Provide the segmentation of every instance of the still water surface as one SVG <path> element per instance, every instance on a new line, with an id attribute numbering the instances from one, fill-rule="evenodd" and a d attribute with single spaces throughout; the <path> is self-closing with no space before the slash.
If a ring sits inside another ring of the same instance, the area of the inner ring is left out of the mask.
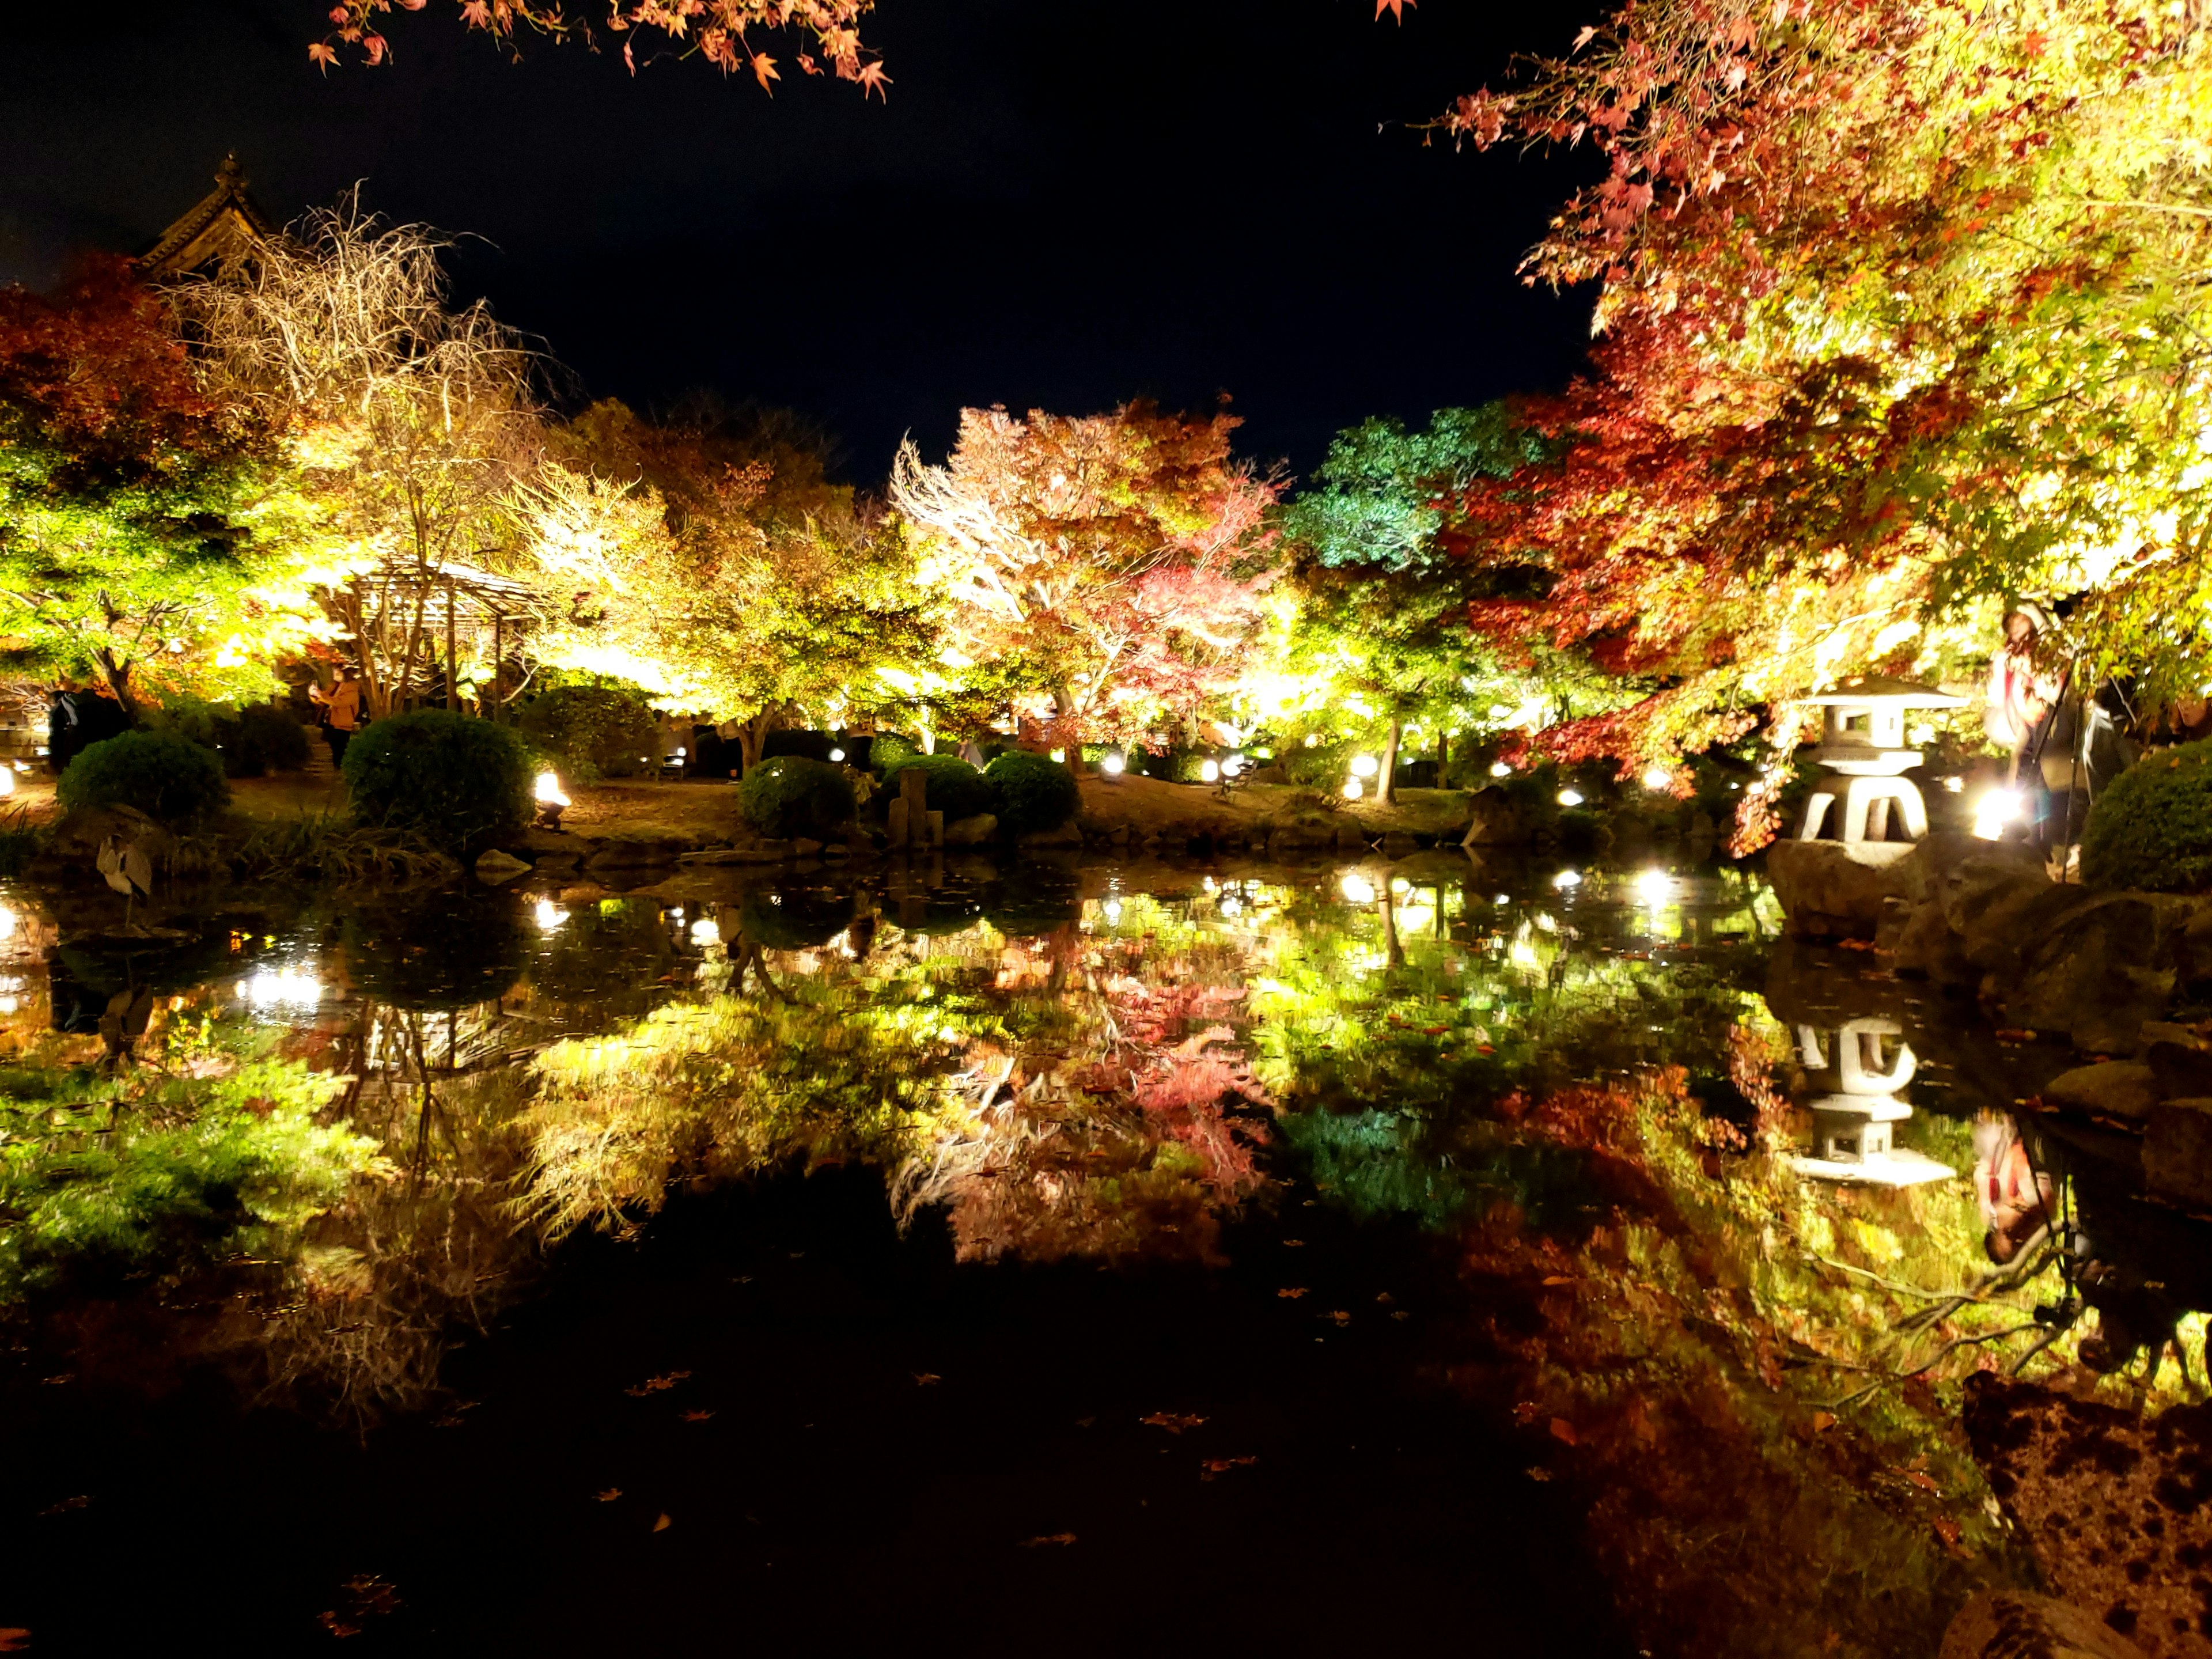
<path id="1" fill-rule="evenodd" d="M 2080 1331 L 2031 1310 L 2072 1285 L 1988 1286 L 1991 1255 L 2094 1188 L 2111 1256 L 2204 1257 L 2181 1218 L 2149 1234 L 2112 1148 L 2014 1121 L 2033 1059 L 1866 956 L 1793 947 L 1757 878 L 1735 870 L 1480 866 L 1457 854 L 1328 869 L 962 864 L 878 874 L 689 872 L 636 892 L 545 889 L 362 906 L 278 895 L 211 903 L 200 941 L 160 955 L 99 947 L 35 892 L 9 894 L 0 989 L 8 1189 L 0 1292 L 14 1312 L 0 1503 L 0 1619 L 57 1653 L 185 1638 L 262 1652 L 346 1641 L 389 1651 L 1054 1647 L 1085 1651 L 1435 1639 L 1495 1653 L 1928 1653 L 1968 1592 L 2033 1574 L 1960 1428 L 1963 1382 L 2063 1326 L 2032 1366 L 2079 1374 Z M 1822 1178 L 1793 1161 L 1870 1095 L 1915 1185 Z M 2203 1298 L 2172 1273 L 2155 1279 L 2201 1379 Z M 1978 1195 L 2008 1158 L 2027 1169 L 2024 1204 L 1996 1211 Z M 2129 1397 L 2138 1406 L 2183 1397 L 2172 1365 Z"/>

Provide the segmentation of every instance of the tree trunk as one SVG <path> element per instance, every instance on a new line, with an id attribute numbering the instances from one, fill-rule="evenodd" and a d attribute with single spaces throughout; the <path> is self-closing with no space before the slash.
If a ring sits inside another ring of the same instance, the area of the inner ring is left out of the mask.
<path id="1" fill-rule="evenodd" d="M 1073 719 L 1075 710 L 1074 701 L 1065 686 L 1054 688 L 1053 694 L 1064 764 L 1079 783 L 1083 775 L 1080 743 L 1071 735 L 1074 729 Z"/>
<path id="2" fill-rule="evenodd" d="M 1449 738 L 1440 726 L 1437 740 L 1437 785 L 1440 787 L 1448 787 L 1447 781 L 1449 758 Z M 1438 911 L 1441 915 L 1441 905 Z"/>
<path id="3" fill-rule="evenodd" d="M 741 724 L 739 734 L 742 770 L 748 774 L 760 763 L 766 737 L 775 726 L 776 711 L 769 709 L 762 711 Z"/>
<path id="4" fill-rule="evenodd" d="M 104 679 L 127 717 L 135 726 L 137 717 L 137 705 L 130 688 L 132 665 L 126 662 L 118 665 L 112 649 L 103 647 L 94 652 L 94 658 Z"/>
<path id="5" fill-rule="evenodd" d="M 1402 722 L 1395 716 L 1390 722 L 1388 739 L 1379 768 L 1375 799 L 1379 805 L 1395 805 L 1394 775 L 1402 735 Z"/>

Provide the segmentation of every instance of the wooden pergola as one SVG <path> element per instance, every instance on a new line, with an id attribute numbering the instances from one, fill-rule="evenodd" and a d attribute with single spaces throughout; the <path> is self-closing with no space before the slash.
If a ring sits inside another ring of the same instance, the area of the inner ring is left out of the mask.
<path id="1" fill-rule="evenodd" d="M 480 701 L 486 716 L 496 718 L 506 700 L 501 678 L 510 633 L 519 635 L 544 601 L 536 589 L 494 572 L 453 560 L 425 565 L 411 560 L 389 559 L 354 578 L 341 590 L 326 590 L 325 605 L 353 637 L 362 659 L 360 665 L 373 690 L 393 707 L 413 697 L 419 664 L 426 677 L 435 670 L 442 635 L 446 707 L 457 707 L 459 646 L 463 633 L 477 639 L 489 626 L 494 678 L 491 691 Z"/>

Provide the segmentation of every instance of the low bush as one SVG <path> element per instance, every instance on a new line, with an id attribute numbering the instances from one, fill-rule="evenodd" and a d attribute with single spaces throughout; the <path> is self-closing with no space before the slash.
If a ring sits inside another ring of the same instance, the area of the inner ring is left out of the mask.
<path id="1" fill-rule="evenodd" d="M 748 821 L 763 836 L 781 840 L 805 835 L 823 840 L 851 822 L 856 811 L 853 786 L 837 766 L 798 756 L 781 756 L 764 761 L 747 772 L 738 788 L 741 806 Z"/>
<path id="2" fill-rule="evenodd" d="M 630 776 L 641 770 L 641 757 L 656 754 L 657 726 L 641 694 L 606 686 L 574 685 L 553 688 L 537 696 L 520 709 L 517 723 L 521 733 L 543 752 L 568 782 L 591 783 L 605 776 Z"/>
<path id="3" fill-rule="evenodd" d="M 919 768 L 927 778 L 927 810 L 941 811 L 948 823 L 962 818 L 1000 810 L 997 792 L 981 772 L 954 755 L 908 755 L 883 769 L 883 787 L 878 795 L 887 812 L 889 801 L 897 798 L 902 790 L 901 774 Z"/>
<path id="4" fill-rule="evenodd" d="M 1064 763 L 1052 761 L 1046 756 L 1011 749 L 993 758 L 981 775 L 998 793 L 1000 827 L 1008 833 L 1018 835 L 1054 829 L 1075 816 L 1080 806 L 1080 793 L 1076 780 Z"/>
<path id="5" fill-rule="evenodd" d="M 533 760 L 521 738 L 510 728 L 450 711 L 426 710 L 378 720 L 356 736 L 346 750 L 343 770 L 357 823 L 416 833 L 434 844 L 466 857 L 526 826 L 532 814 Z"/>
<path id="6" fill-rule="evenodd" d="M 2198 890 L 2212 885 L 2212 740 L 2152 752 L 2112 781 L 2092 806 L 2082 837 L 2081 872 L 2085 882 L 2094 886 L 2161 890 Z"/>
<path id="7" fill-rule="evenodd" d="M 187 824 L 203 820 L 226 805 L 229 793 L 221 760 L 215 751 L 173 732 L 135 731 L 90 744 L 70 762 L 57 785 L 58 799 L 70 811 L 127 805 L 166 824 Z"/>
<path id="8" fill-rule="evenodd" d="M 915 741 L 901 734 L 893 732 L 879 732 L 874 735 L 868 752 L 870 767 L 882 775 L 904 760 L 919 755 L 921 751 Z"/>

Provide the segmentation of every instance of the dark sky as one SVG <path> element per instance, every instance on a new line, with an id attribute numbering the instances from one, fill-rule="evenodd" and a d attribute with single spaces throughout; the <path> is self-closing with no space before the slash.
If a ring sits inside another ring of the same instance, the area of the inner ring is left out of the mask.
<path id="1" fill-rule="evenodd" d="M 1404 126 L 1485 81 L 1499 85 L 1515 52 L 1562 51 L 1598 0 L 1426 0 L 1396 27 L 1367 0 L 1203 0 L 1141 8 L 1105 0 L 882 0 L 870 31 L 896 82 L 887 107 L 834 82 L 787 79 L 774 100 L 697 63 L 659 62 L 633 80 L 615 57 L 536 43 L 518 66 L 458 25 L 452 0 L 392 20 L 393 65 L 317 75 L 305 58 L 323 10 L 311 0 L 90 1 L 45 7 L 0 34 L 0 279 L 46 283 L 82 245 L 136 250 L 200 195 L 222 152 L 236 149 L 265 210 L 283 219 L 362 179 L 371 207 L 486 240 L 463 259 L 459 279 L 571 366 L 590 392 L 653 406 L 696 386 L 800 409 L 838 434 L 856 481 L 878 480 L 902 431 L 940 454 L 964 403 L 1091 413 L 1137 394 L 1194 409 L 1233 392 L 1247 452 L 1310 469 L 1334 429 L 1372 413 L 1404 416 L 1560 383 L 1581 361 L 1589 301 L 1522 288 L 1513 270 L 1580 170 L 1571 162 L 1425 148 Z"/>

